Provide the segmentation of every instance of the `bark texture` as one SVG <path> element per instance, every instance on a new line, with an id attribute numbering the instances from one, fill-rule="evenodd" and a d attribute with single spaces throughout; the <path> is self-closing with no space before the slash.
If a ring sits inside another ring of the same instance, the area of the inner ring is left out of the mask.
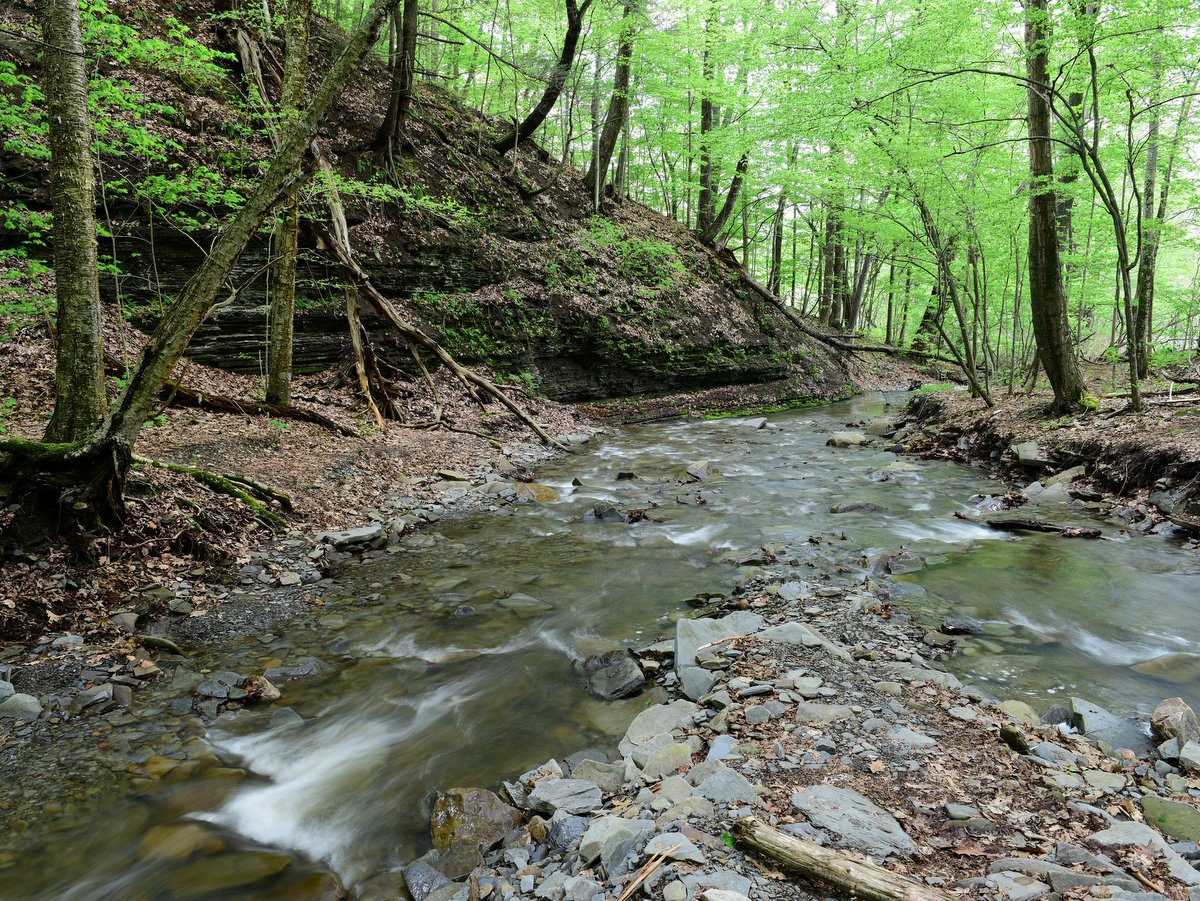
<path id="1" fill-rule="evenodd" d="M 636 25 L 636 0 L 628 0 L 624 5 L 623 24 L 614 78 L 613 92 L 610 99 L 602 130 L 595 153 L 585 176 L 584 183 L 590 187 L 600 188 L 597 194 L 601 194 L 618 140 L 628 117 L 632 62 L 635 49 Z"/>
<path id="2" fill-rule="evenodd" d="M 40 10 L 45 47 L 43 54 L 43 82 L 48 114 L 51 161 L 51 190 L 54 214 L 53 230 L 58 340 L 55 373 L 55 409 L 44 439 L 51 442 L 75 442 L 87 438 L 101 420 L 104 412 L 103 345 L 99 292 L 95 216 L 95 184 L 88 113 L 87 84 L 78 4 L 73 0 L 42 0 Z"/>
<path id="3" fill-rule="evenodd" d="M 1030 305 L 1033 330 L 1041 361 L 1054 393 L 1054 407 L 1057 412 L 1073 411 L 1083 406 L 1086 397 L 1070 334 L 1059 249 L 1058 218 L 1054 193 L 1046 26 L 1048 22 L 1047 0 L 1028 0 L 1025 37 L 1027 54 L 1029 154 L 1031 177 L 1028 268 L 1030 280 Z"/>

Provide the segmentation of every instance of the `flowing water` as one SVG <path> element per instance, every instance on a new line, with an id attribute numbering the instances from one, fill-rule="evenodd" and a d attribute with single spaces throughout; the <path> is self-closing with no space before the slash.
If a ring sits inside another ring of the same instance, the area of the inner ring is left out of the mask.
<path id="1" fill-rule="evenodd" d="M 1168 681 L 1132 671 L 1128 665 L 1173 652 L 1195 651 L 1200 615 L 1195 600 L 1200 561 L 1166 537 L 1125 535 L 1110 521 L 1098 523 L 1113 541 L 1066 540 L 1055 535 L 1013 536 L 953 517 L 973 510 L 969 498 L 1003 490 L 977 468 L 900 458 L 879 450 L 826 448 L 829 433 L 884 413 L 904 398 L 873 395 L 818 410 L 773 416 L 770 429 L 754 430 L 739 420 L 661 424 L 626 429 L 596 440 L 594 451 L 546 466 L 538 477 L 555 491 L 542 502 L 437 525 L 443 541 L 365 564 L 341 581 L 322 609 L 281 636 L 254 636 L 206 663 L 246 673 L 315 656 L 331 671 L 324 678 L 288 683 L 274 709 L 223 716 L 207 733 L 222 763 L 249 771 L 241 782 L 224 768 L 187 764 L 157 783 L 130 781 L 127 797 L 79 824 L 57 822 L 34 852 L 0 875 L 0 898 L 195 898 L 217 885 L 230 898 L 297 897 L 312 874 L 331 867 L 351 887 L 423 852 L 431 791 L 457 784 L 491 786 L 549 758 L 592 747 L 608 751 L 647 698 L 610 704 L 588 697 L 570 662 L 619 642 L 637 647 L 668 635 L 692 595 L 729 592 L 747 572 L 730 561 L 768 544 L 795 577 L 849 584 L 860 581 L 900 547 L 925 560 L 923 569 L 892 581 L 901 607 L 933 625 L 948 615 L 973 617 L 984 625 L 950 666 L 997 696 L 1023 696 L 1038 706 L 1076 693 L 1126 714 L 1144 713 L 1167 694 L 1200 701 L 1200 674 L 1167 671 Z M 143 737 L 163 732 L 154 752 L 181 759 L 196 728 L 166 703 L 144 710 L 135 727 Z M 190 864 L 166 842 L 180 823 L 200 824 L 184 834 L 227 850 Z M 264 852 L 289 854 L 291 866 L 273 882 L 237 887 L 229 873 L 276 869 L 289 861 Z M 685 465 L 711 460 L 722 475 L 696 484 L 680 484 Z M 600 503 L 649 513 L 635 524 L 592 515 Z M 829 508 L 844 501 L 877 504 L 881 510 L 832 514 Z M 146 741 L 126 743 L 131 764 L 146 761 Z M 1049 510 L 1044 516 L 1085 523 L 1083 511 Z"/>

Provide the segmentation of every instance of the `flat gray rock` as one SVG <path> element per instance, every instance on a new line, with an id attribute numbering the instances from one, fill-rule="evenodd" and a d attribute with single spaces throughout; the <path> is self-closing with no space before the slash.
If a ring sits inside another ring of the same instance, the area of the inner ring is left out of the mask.
<path id="1" fill-rule="evenodd" d="M 378 523 L 374 523 L 354 529 L 339 531 L 327 531 L 319 533 L 315 538 L 319 541 L 331 545 L 336 548 L 342 548 L 353 547 L 367 544 L 379 538 L 382 533 L 382 525 Z"/>
<path id="2" fill-rule="evenodd" d="M 690 701 L 677 700 L 667 704 L 658 704 L 650 707 L 638 714 L 630 724 L 619 746 L 621 756 L 631 756 L 634 748 L 645 744 L 661 734 L 669 734 L 691 722 L 699 707 Z"/>
<path id="3" fill-rule="evenodd" d="M 541 780 L 529 794 L 526 802 L 529 809 L 550 817 L 558 811 L 564 811 L 569 814 L 578 814 L 590 812 L 600 806 L 602 801 L 601 790 L 596 783 L 580 779 L 559 779 L 552 778 Z"/>
<path id="4" fill-rule="evenodd" d="M 1145 734 L 1133 723 L 1083 699 L 1073 697 L 1070 702 L 1071 725 L 1094 741 L 1104 741 L 1116 748 L 1127 748 L 1139 753 L 1148 753 L 1153 746 L 1149 736 Z"/>
<path id="5" fill-rule="evenodd" d="M 410 893 L 415 901 L 423 901 L 436 890 L 451 884 L 451 880 L 422 860 L 416 860 L 404 868 L 403 873 L 406 884 Z"/>
<path id="6" fill-rule="evenodd" d="M 669 859 L 702 864 L 706 862 L 705 857 L 695 844 L 678 832 L 667 832 L 659 835 L 651 839 L 646 845 L 643 851 L 643 856 L 648 857 L 658 854 L 663 854 Z"/>
<path id="7" fill-rule="evenodd" d="M 599 859 L 606 875 L 610 881 L 628 872 L 626 860 L 631 852 L 645 843 L 656 832 L 653 821 L 639 819 L 629 820 L 614 816 L 602 816 L 592 822 L 580 842 L 579 848 L 580 858 L 584 863 L 591 863 Z"/>
<path id="8" fill-rule="evenodd" d="M 791 807 L 806 817 L 812 824 L 838 838 L 839 843 L 877 858 L 883 858 L 890 855 L 909 856 L 916 852 L 916 845 L 904 832 L 894 817 L 857 792 L 847 788 L 816 784 L 792 794 Z"/>
<path id="9" fill-rule="evenodd" d="M 837 659 L 848 661 L 852 659 L 848 651 L 828 639 L 815 628 L 799 622 L 789 622 L 763 630 L 755 636 L 761 640 L 792 644 L 810 648 L 821 647 Z"/>
<path id="10" fill-rule="evenodd" d="M 695 700 L 708 691 L 715 682 L 715 675 L 697 665 L 697 652 L 700 648 L 728 638 L 739 637 L 759 632 L 765 623 L 760 615 L 747 612 L 737 612 L 718 619 L 683 619 L 676 624 L 675 653 L 675 668 L 685 695 Z"/>
<path id="11" fill-rule="evenodd" d="M 795 717 L 798 722 L 829 723 L 853 718 L 853 713 L 848 706 L 843 705 L 804 701 L 797 701 L 795 708 Z"/>
<path id="12" fill-rule="evenodd" d="M 897 663 L 892 666 L 897 675 L 905 681 L 917 683 L 927 682 L 951 691 L 962 691 L 962 683 L 952 674 L 938 670 L 928 669 L 911 664 Z"/>
<path id="13" fill-rule="evenodd" d="M 895 726 L 887 731 L 887 738 L 893 742 L 911 748 L 927 748 L 937 746 L 938 742 L 934 739 L 910 728 L 902 726 Z"/>
<path id="14" fill-rule="evenodd" d="M 753 804 L 758 802 L 758 795 L 754 786 L 744 777 L 732 769 L 723 765 L 697 785 L 695 794 L 718 803 L 730 804 L 740 802 Z"/>
<path id="15" fill-rule="evenodd" d="M 1091 835 L 1089 840 L 1105 847 L 1142 846 L 1151 845 L 1163 855 L 1171 875 L 1188 885 L 1200 885 L 1200 873 L 1178 854 L 1156 830 L 1142 823 L 1123 822 L 1114 824 L 1106 829 Z"/>
<path id="16" fill-rule="evenodd" d="M 602 791 L 610 794 L 619 791 L 624 785 L 624 765 L 619 763 L 602 763 L 597 761 L 584 759 L 577 764 L 572 773 L 572 777 L 596 783 Z"/>

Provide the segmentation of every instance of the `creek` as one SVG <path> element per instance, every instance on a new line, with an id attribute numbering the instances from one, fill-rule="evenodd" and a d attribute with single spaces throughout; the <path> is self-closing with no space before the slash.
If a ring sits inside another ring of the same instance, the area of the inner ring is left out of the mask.
<path id="1" fill-rule="evenodd" d="M 229 713 L 208 726 L 207 740 L 221 760 L 191 765 L 199 726 L 164 691 L 143 700 L 125 739 L 111 742 L 105 767 L 134 769 L 155 754 L 178 764 L 158 781 L 127 779 L 103 810 L 31 826 L 28 852 L 0 876 L 0 898 L 192 898 L 217 890 L 223 898 L 298 897 L 324 869 L 333 869 L 349 887 L 412 859 L 426 848 L 431 793 L 452 785 L 492 786 L 554 756 L 594 747 L 608 753 L 647 697 L 609 703 L 588 696 L 570 662 L 621 643 L 636 648 L 668 635 L 695 595 L 729 593 L 755 569 L 735 562 L 768 545 L 788 577 L 820 586 L 890 580 L 898 608 L 935 628 L 946 616 L 974 618 L 982 627 L 947 664 L 961 677 L 997 697 L 1020 697 L 1039 707 L 1078 694 L 1126 715 L 1144 714 L 1166 695 L 1200 702 L 1200 673 L 1167 672 L 1168 680 L 1130 670 L 1130 665 L 1172 652 L 1188 652 L 1200 627 L 1195 587 L 1200 561 L 1168 538 L 1122 532 L 1111 519 L 1092 522 L 1085 510 L 1047 509 L 1043 517 L 1100 526 L 1106 541 L 1067 540 L 1056 535 L 1003 533 L 954 517 L 955 512 L 978 513 L 968 499 L 1005 490 L 978 468 L 898 457 L 876 447 L 837 449 L 825 446 L 830 434 L 900 409 L 903 395 L 869 395 L 820 409 L 771 416 L 764 430 L 737 419 L 635 426 L 592 440 L 591 451 L 544 466 L 537 477 L 548 489 L 544 501 L 439 523 L 395 555 L 380 554 L 336 582 L 319 610 L 294 622 L 284 635 L 249 635 L 233 647 L 208 651 L 206 667 L 248 673 L 315 657 L 328 671 L 323 677 L 282 684 L 283 698 L 270 708 Z M 901 547 L 923 562 L 913 573 L 888 576 L 885 561 Z M 686 465 L 711 460 L 721 475 L 682 485 Z M 593 513 L 602 504 L 647 512 L 639 523 Z M 878 508 L 833 514 L 830 507 L 851 501 Z M 238 884 L 238 872 L 273 880 Z M 243 767 L 249 775 L 237 781 L 226 767 Z"/>

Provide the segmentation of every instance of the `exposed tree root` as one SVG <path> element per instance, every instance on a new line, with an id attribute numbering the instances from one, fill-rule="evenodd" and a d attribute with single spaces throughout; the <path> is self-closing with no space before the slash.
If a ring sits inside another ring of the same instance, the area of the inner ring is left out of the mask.
<path id="1" fill-rule="evenodd" d="M 224 413 L 265 415 L 285 419 L 313 423 L 340 434 L 351 437 L 359 437 L 355 430 L 342 425 L 319 413 L 295 406 L 234 399 L 226 396 L 207 394 L 181 384 L 169 383 L 162 390 L 162 397 L 168 406 L 195 408 Z"/>
<path id="2" fill-rule="evenodd" d="M 133 463 L 188 475 L 214 492 L 237 498 L 254 512 L 256 518 L 273 529 L 286 528 L 286 521 L 266 505 L 276 501 L 285 512 L 292 512 L 293 506 L 288 496 L 243 475 L 222 475 L 192 466 L 151 459 L 138 455 L 133 455 Z"/>

